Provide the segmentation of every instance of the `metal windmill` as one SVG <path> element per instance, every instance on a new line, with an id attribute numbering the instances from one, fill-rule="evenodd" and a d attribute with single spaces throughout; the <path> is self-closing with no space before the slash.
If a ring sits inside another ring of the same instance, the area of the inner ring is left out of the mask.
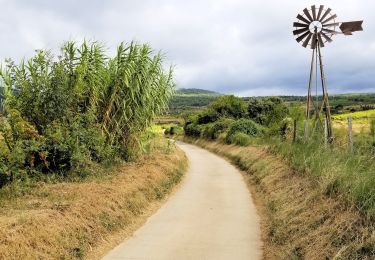
<path id="1" fill-rule="evenodd" d="M 310 119 L 311 107 L 315 113 L 315 127 L 317 122 L 320 122 L 320 115 L 324 113 L 326 124 L 327 134 L 327 138 L 330 143 L 332 140 L 332 128 L 330 110 L 327 88 L 321 52 L 321 48 L 323 48 L 327 42 L 332 42 L 332 36 L 337 34 L 350 35 L 355 31 L 362 31 L 362 21 L 340 22 L 336 21 L 338 15 L 332 14 L 332 10 L 321 5 L 317 8 L 314 4 L 311 9 L 305 8 L 302 13 L 297 15 L 298 21 L 293 23 L 294 30 L 292 34 L 296 36 L 296 41 L 302 44 L 305 48 L 309 47 L 313 50 L 312 55 L 308 90 L 306 108 L 306 123 Z M 322 100 L 319 102 L 318 95 L 318 77 L 316 77 L 316 102 L 313 101 L 312 96 L 312 88 L 314 76 L 314 69 L 317 75 L 319 69 L 322 91 Z M 305 129 L 305 134 L 307 134 L 307 123 Z"/>

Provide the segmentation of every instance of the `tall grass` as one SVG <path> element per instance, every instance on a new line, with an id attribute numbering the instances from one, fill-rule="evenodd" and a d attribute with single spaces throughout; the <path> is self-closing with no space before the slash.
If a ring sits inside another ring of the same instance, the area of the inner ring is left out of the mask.
<path id="1" fill-rule="evenodd" d="M 300 173 L 316 177 L 316 181 L 320 184 L 326 194 L 331 195 L 344 194 L 347 199 L 368 215 L 369 218 L 375 219 L 375 163 L 373 153 L 366 153 L 359 147 L 352 153 L 337 147 L 327 147 L 315 141 L 305 142 L 301 142 L 294 144 L 283 142 L 273 141 L 271 148 L 274 152 L 280 154 L 288 159 L 289 163 Z"/>
<path id="2" fill-rule="evenodd" d="M 104 45 L 96 42 L 91 43 L 83 42 L 80 46 L 73 42 L 68 42 L 63 45 L 59 57 L 54 57 L 50 51 L 40 50 L 30 59 L 17 64 L 9 60 L 0 68 L 0 87 L 4 87 L 5 105 L 4 118 L 0 118 L 0 134 L 4 139 L 4 143 L 0 145 L 0 187 L 4 179 L 10 180 L 38 173 L 58 172 L 65 174 L 71 170 L 82 171 L 89 163 L 112 159 L 118 156 L 127 159 L 135 155 L 140 149 L 142 140 L 141 135 L 151 123 L 154 117 L 166 108 L 174 87 L 171 68 L 166 71 L 163 66 L 163 56 L 158 52 L 154 52 L 149 45 L 132 43 L 128 44 L 121 43 L 114 58 L 106 55 Z"/>

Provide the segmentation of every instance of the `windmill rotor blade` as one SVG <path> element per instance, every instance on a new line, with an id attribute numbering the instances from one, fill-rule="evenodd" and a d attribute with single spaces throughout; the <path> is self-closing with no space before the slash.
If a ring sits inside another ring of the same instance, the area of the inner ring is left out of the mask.
<path id="1" fill-rule="evenodd" d="M 327 32 L 333 34 L 341 34 L 341 33 L 336 31 L 324 28 L 323 27 L 322 31 Z"/>
<path id="2" fill-rule="evenodd" d="M 318 22 L 320 19 L 320 17 L 324 8 L 324 5 L 320 5 L 317 17 Z"/>
<path id="3" fill-rule="evenodd" d="M 301 28 L 303 29 L 298 29 L 293 31 L 293 35 L 297 35 L 303 33 L 307 31 L 309 31 L 309 29 L 307 28 Z"/>
<path id="4" fill-rule="evenodd" d="M 297 39 L 296 37 L 296 41 L 299 42 L 304 39 L 304 38 L 310 34 L 310 31 L 308 31 L 298 37 Z"/>
<path id="5" fill-rule="evenodd" d="M 315 5 L 312 5 L 311 7 L 313 20 L 315 21 L 316 19 L 316 9 Z"/>
<path id="6" fill-rule="evenodd" d="M 301 21 L 305 22 L 306 24 L 310 24 L 310 21 L 303 17 L 302 15 L 298 14 L 297 16 L 297 20 L 298 19 Z"/>
<path id="7" fill-rule="evenodd" d="M 310 26 L 308 24 L 298 23 L 299 22 L 294 22 L 293 25 L 293 27 L 300 27 L 307 28 Z"/>
<path id="8" fill-rule="evenodd" d="M 309 35 L 308 36 L 304 41 L 302 45 L 302 46 L 306 48 L 309 42 L 313 35 L 313 33 L 309 32 Z"/>
<path id="9" fill-rule="evenodd" d="M 341 23 L 340 27 L 339 27 L 343 34 L 347 35 L 351 35 L 353 33 L 351 32 L 359 31 L 363 31 L 362 25 L 363 21 L 354 21 L 350 22 L 345 22 Z"/>
<path id="10" fill-rule="evenodd" d="M 323 37 L 324 37 L 327 42 L 332 42 L 332 39 L 328 36 L 322 31 L 320 32 Z"/>
<path id="11" fill-rule="evenodd" d="M 324 43 L 320 33 L 318 35 L 318 39 L 320 47 L 324 47 Z"/>
<path id="12" fill-rule="evenodd" d="M 311 23 L 313 20 L 313 19 L 310 14 L 307 8 L 306 7 L 303 11 L 306 16 L 309 20 Z"/>
<path id="13" fill-rule="evenodd" d="M 311 49 L 315 49 L 316 48 L 317 36 L 315 33 L 312 38 L 311 47 Z"/>
<path id="14" fill-rule="evenodd" d="M 333 15 L 329 18 L 328 18 L 321 23 L 324 24 L 338 17 L 337 16 L 335 13 L 334 15 Z"/>
<path id="15" fill-rule="evenodd" d="M 333 23 L 329 24 L 323 24 L 323 27 L 331 27 L 340 25 L 340 23 Z"/>
<path id="16" fill-rule="evenodd" d="M 333 9 L 329 8 L 328 8 L 323 15 L 319 20 L 321 23 L 331 11 Z"/>

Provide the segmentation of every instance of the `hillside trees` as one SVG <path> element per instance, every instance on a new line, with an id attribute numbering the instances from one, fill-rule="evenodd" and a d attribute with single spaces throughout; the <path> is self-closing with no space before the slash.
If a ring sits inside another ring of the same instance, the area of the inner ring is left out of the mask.
<path id="1" fill-rule="evenodd" d="M 231 96 L 221 96 L 214 101 L 203 111 L 185 117 L 185 124 L 184 128 L 186 136 L 199 137 L 203 137 L 209 139 L 216 139 L 221 138 L 228 143 L 237 143 L 244 144 L 249 142 L 249 138 L 259 137 L 266 135 L 277 135 L 288 127 L 288 117 L 290 113 L 289 109 L 282 99 L 277 97 L 263 98 L 252 98 L 247 103 L 241 98 L 230 95 Z"/>
<path id="2" fill-rule="evenodd" d="M 0 173 L 10 180 L 21 172 L 28 174 L 35 172 L 60 172 L 65 174 L 72 170 L 80 170 L 91 162 L 99 162 L 117 156 L 121 156 L 126 159 L 135 154 L 140 146 L 140 135 L 150 124 L 154 116 L 165 108 L 174 88 L 171 69 L 165 71 L 162 66 L 163 58 L 160 53 L 156 53 L 147 45 L 121 43 L 114 58 L 108 57 L 104 51 L 104 46 L 96 42 L 90 43 L 85 42 L 79 46 L 73 42 L 66 42 L 62 48 L 60 55 L 56 58 L 48 51 L 38 50 L 34 57 L 17 65 L 13 62 L 8 62 L 1 70 L 0 75 L 6 98 L 4 117 L 0 124 L 0 132 L 3 137 L 5 145 L 0 145 Z"/>
<path id="3" fill-rule="evenodd" d="M 249 100 L 248 106 L 248 110 L 247 110 L 249 118 L 262 125 L 269 126 L 280 123 L 288 114 L 288 108 L 281 98 L 277 97 L 270 97 L 265 99 L 261 99 L 253 98 Z"/>

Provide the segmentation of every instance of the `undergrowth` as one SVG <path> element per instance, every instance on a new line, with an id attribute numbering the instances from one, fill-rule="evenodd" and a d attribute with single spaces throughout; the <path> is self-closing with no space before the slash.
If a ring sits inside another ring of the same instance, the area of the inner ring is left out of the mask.
<path id="1" fill-rule="evenodd" d="M 348 201 L 355 205 L 371 219 L 375 220 L 375 180 L 374 175 L 375 163 L 372 153 L 363 153 L 359 148 L 352 153 L 337 147 L 327 147 L 317 142 L 300 142 L 293 144 L 285 142 L 273 141 L 269 147 L 276 154 L 283 156 L 298 173 L 312 177 L 323 186 L 326 194 L 332 196 L 338 193 L 343 194 L 347 197 Z"/>

